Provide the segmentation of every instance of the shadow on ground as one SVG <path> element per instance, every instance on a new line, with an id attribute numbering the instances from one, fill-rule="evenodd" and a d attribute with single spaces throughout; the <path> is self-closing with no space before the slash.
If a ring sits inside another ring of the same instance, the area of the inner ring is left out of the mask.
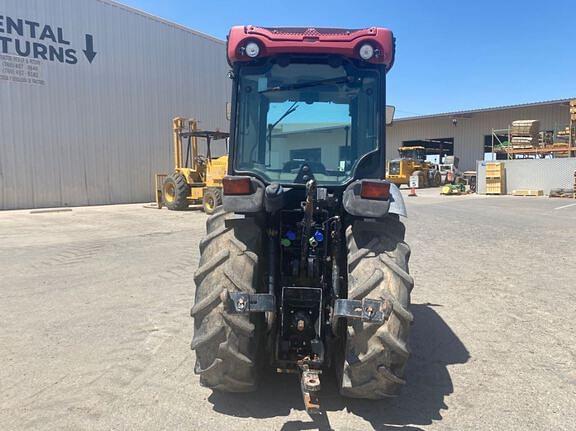
<path id="1" fill-rule="evenodd" d="M 406 370 L 407 384 L 398 398 L 377 401 L 349 399 L 339 396 L 334 375 L 325 372 L 321 397 L 322 409 L 328 413 L 308 422 L 302 421 L 287 421 L 281 429 L 285 431 L 318 430 L 332 430 L 328 418 L 331 412 L 345 410 L 370 422 L 375 430 L 419 430 L 418 425 L 429 425 L 434 420 L 442 420 L 441 411 L 447 409 L 443 398 L 454 391 L 451 378 L 447 369 L 447 365 L 467 363 L 469 356 L 469 352 L 455 334 L 434 309 L 439 306 L 416 304 L 411 307 L 415 320 L 410 341 L 412 354 Z M 233 394 L 213 393 L 208 399 L 213 405 L 214 410 L 221 413 L 241 417 L 265 418 L 289 415 L 291 409 L 303 409 L 297 376 L 269 374 L 263 379 L 257 392 L 249 394 Z"/>

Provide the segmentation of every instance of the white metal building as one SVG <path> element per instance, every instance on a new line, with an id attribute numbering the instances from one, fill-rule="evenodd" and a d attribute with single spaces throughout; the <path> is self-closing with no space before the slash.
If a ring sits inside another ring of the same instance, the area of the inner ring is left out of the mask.
<path id="1" fill-rule="evenodd" d="M 153 200 L 153 173 L 169 171 L 171 164 L 171 119 L 176 116 L 193 117 L 200 120 L 200 128 L 227 130 L 226 106 L 230 93 L 224 42 L 109 0 L 0 0 L 0 209 L 8 209 L 141 202 Z M 483 160 L 492 129 L 505 129 L 513 120 L 526 119 L 540 120 L 542 130 L 557 130 L 569 123 L 569 99 L 398 119 L 388 128 L 387 159 L 397 158 L 397 148 L 404 144 L 433 146 L 439 143 L 459 157 L 461 170 L 475 169 L 477 160 Z M 342 130 L 328 130 L 323 138 L 327 158 L 338 158 L 340 150 L 333 142 L 343 142 Z"/>
<path id="2" fill-rule="evenodd" d="M 138 202 L 152 200 L 152 174 L 167 171 L 171 166 L 171 119 L 176 116 L 197 118 L 202 129 L 228 130 L 225 114 L 230 92 L 224 42 L 109 0 L 0 0 L 0 209 L 28 208 Z"/>
<path id="3" fill-rule="evenodd" d="M 485 152 L 485 144 L 489 142 L 492 134 L 492 129 L 506 129 L 514 120 L 539 120 L 541 130 L 558 130 L 568 126 L 570 120 L 569 105 L 569 99 L 542 102 L 489 108 L 396 119 L 392 125 L 387 128 L 387 160 L 398 157 L 398 148 L 404 144 L 409 145 L 425 145 L 429 143 L 443 144 L 445 149 L 453 146 L 453 154 L 460 158 L 460 170 L 470 170 L 475 169 L 477 160 L 484 160 Z"/>

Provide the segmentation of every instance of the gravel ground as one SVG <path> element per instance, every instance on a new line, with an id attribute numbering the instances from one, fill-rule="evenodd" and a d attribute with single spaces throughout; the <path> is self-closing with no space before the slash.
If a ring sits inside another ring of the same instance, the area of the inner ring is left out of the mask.
<path id="1" fill-rule="evenodd" d="M 297 379 L 293 376 L 267 376 L 256 394 L 219 395 L 199 386 L 193 371 L 194 356 L 188 349 L 193 327 L 189 315 L 194 289 L 192 274 L 198 261 L 198 243 L 203 234 L 205 215 L 197 211 L 179 213 L 144 208 L 140 205 L 78 208 L 65 212 L 32 214 L 28 211 L 0 212 L 0 430 L 85 430 L 183 430 L 359 430 L 480 430 L 573 429 L 576 422 L 576 264 L 576 205 L 557 209 L 574 201 L 533 198 L 461 196 L 439 197 L 436 191 L 427 190 L 408 200 L 407 237 L 413 248 L 411 268 L 416 280 L 412 310 L 416 318 L 411 339 L 412 353 L 407 372 L 408 383 L 399 398 L 375 403 L 340 398 L 329 375 L 325 377 L 322 403 L 327 415 L 314 423 L 302 409 Z"/>

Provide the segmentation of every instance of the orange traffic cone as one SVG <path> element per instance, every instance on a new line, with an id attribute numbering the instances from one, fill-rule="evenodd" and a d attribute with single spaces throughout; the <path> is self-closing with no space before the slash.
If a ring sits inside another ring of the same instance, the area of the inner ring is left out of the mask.
<path id="1" fill-rule="evenodd" d="M 416 188 L 415 187 L 411 187 L 410 190 L 410 192 L 408 196 L 411 197 L 417 197 L 416 190 Z"/>

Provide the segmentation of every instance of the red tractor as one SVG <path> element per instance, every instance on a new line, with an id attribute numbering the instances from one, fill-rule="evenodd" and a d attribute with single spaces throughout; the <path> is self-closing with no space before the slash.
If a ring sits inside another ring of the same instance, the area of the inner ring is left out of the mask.
<path id="1" fill-rule="evenodd" d="M 394 61 L 394 39 L 391 31 L 379 27 L 359 30 L 312 28 L 268 28 L 240 25 L 229 32 L 227 50 L 233 84 L 228 174 L 223 181 L 223 205 L 207 221 L 207 234 L 200 244 L 200 262 L 194 278 L 196 286 L 195 303 L 191 311 L 195 330 L 191 348 L 196 352 L 195 372 L 200 375 L 200 384 L 218 391 L 238 392 L 255 391 L 261 367 L 271 367 L 279 373 L 299 373 L 305 407 L 310 414 L 318 411 L 321 372 L 331 365 L 336 369 L 341 394 L 347 397 L 376 399 L 398 395 L 409 353 L 407 341 L 413 317 L 409 309 L 413 279 L 408 273 L 409 246 L 404 242 L 405 228 L 399 217 L 407 215 L 399 188 L 385 180 L 386 115 L 385 78 Z"/>

